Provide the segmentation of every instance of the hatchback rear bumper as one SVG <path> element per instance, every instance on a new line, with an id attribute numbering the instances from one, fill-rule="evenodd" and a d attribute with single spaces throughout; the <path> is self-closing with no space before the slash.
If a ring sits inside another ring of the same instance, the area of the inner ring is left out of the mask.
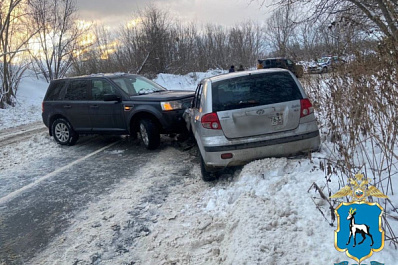
<path id="1" fill-rule="evenodd" d="M 202 155 L 206 165 L 210 168 L 222 168 L 232 166 L 243 165 L 253 160 L 271 157 L 276 157 L 289 156 L 318 150 L 320 145 L 320 140 L 319 131 L 317 130 L 312 132 L 303 134 L 267 140 L 263 140 L 247 143 L 238 143 L 230 145 L 206 146 L 200 147 Z M 223 159 L 222 156 L 232 158 Z"/>

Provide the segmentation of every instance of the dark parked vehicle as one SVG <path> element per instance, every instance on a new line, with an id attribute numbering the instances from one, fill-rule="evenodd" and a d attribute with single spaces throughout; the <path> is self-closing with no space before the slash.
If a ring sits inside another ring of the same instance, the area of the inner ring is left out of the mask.
<path id="1" fill-rule="evenodd" d="M 261 69 L 278 68 L 286 69 L 290 71 L 294 74 L 299 78 L 303 76 L 304 71 L 303 70 L 303 66 L 297 64 L 291 60 L 286 58 L 268 58 L 266 59 L 260 59 L 258 60 L 257 69 Z"/>
<path id="2" fill-rule="evenodd" d="M 74 145 L 81 134 L 102 134 L 129 135 L 136 136 L 138 131 L 144 144 L 148 149 L 156 149 L 160 143 L 160 134 L 175 133 L 182 133 L 186 131 L 182 115 L 185 109 L 190 106 L 194 95 L 194 91 L 171 91 L 142 76 L 129 74 L 102 74 L 53 80 L 50 84 L 42 104 L 42 116 L 44 124 L 49 128 L 49 132 L 60 145 Z"/>

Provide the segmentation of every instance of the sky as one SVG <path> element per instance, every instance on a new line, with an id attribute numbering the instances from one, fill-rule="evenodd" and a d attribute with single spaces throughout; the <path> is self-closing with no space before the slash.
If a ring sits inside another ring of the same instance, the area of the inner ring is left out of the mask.
<path id="1" fill-rule="evenodd" d="M 132 18 L 133 14 L 138 10 L 142 9 L 151 4 L 169 13 L 171 18 L 176 18 L 185 22 L 194 22 L 200 24 L 210 23 L 225 26 L 233 26 L 242 22 L 250 20 L 256 22 L 263 23 L 268 15 L 269 11 L 265 6 L 261 6 L 262 0 L 169 0 L 101 0 L 78 0 L 77 3 L 80 18 L 89 21 L 102 22 L 104 26 L 115 27 L 123 24 Z"/>

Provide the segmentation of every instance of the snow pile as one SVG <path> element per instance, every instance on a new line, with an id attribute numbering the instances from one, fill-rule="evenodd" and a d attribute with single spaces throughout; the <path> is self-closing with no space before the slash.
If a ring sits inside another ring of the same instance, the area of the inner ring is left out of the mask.
<path id="1" fill-rule="evenodd" d="M 48 86 L 47 82 L 41 79 L 37 79 L 32 72 L 26 71 L 25 77 L 21 81 L 20 85 L 17 92 L 17 99 L 15 107 L 9 107 L 5 109 L 0 109 L 0 129 L 15 127 L 21 125 L 30 123 L 41 120 L 41 104 L 45 94 Z"/>
<path id="2" fill-rule="evenodd" d="M 197 85 L 202 79 L 222 74 L 226 73 L 229 71 L 215 69 L 217 70 L 210 70 L 206 72 L 195 72 L 189 73 L 183 76 L 170 74 L 159 74 L 153 81 L 170 90 L 195 90 Z"/>

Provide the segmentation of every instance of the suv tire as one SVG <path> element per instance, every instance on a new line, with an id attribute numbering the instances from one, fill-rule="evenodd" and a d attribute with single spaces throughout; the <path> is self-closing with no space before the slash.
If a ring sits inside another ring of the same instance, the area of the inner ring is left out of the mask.
<path id="1" fill-rule="evenodd" d="M 160 144 L 160 137 L 159 130 L 157 126 L 152 120 L 148 119 L 142 119 L 139 124 L 139 130 L 141 137 L 141 139 L 144 145 L 147 149 L 152 150 L 156 149 Z"/>
<path id="2" fill-rule="evenodd" d="M 79 135 L 75 132 L 70 124 L 67 120 L 63 118 L 59 118 L 52 123 L 52 134 L 56 142 L 61 145 L 67 145 L 71 146 L 75 144 L 77 141 L 79 137 Z"/>
<path id="3" fill-rule="evenodd" d="M 215 172 L 212 172 L 208 171 L 205 164 L 201 154 L 199 154 L 200 158 L 200 166 L 201 170 L 202 180 L 208 182 L 216 180 L 217 177 Z"/>

